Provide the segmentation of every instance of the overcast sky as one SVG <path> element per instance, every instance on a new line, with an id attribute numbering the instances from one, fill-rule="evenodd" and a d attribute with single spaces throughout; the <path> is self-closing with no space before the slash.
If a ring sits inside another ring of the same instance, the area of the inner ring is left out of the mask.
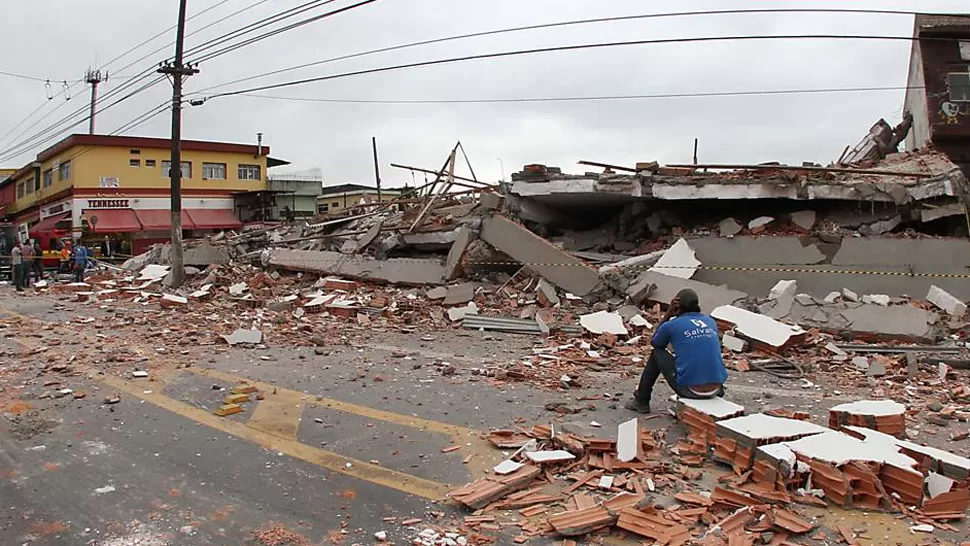
<path id="1" fill-rule="evenodd" d="M 325 183 L 374 183 L 370 136 L 378 138 L 383 180 L 391 187 L 411 181 L 411 173 L 388 167 L 393 162 L 438 169 L 456 140 L 463 142 L 478 178 L 494 181 L 530 162 L 559 166 L 566 172 L 584 172 L 579 159 L 631 165 L 637 161 L 690 162 L 694 137 L 700 138 L 700 162 L 832 162 L 847 144 L 855 144 L 880 116 L 894 123 L 900 119 L 903 90 L 805 95 L 671 98 L 607 101 L 469 104 L 365 104 L 292 101 L 241 96 L 219 98 L 184 111 L 184 138 L 254 143 L 259 131 L 275 156 L 293 162 L 276 173 L 321 168 Z M 910 44 L 904 41 L 776 40 L 642 45 L 531 55 L 364 75 L 263 92 L 274 97 L 368 100 L 442 100 L 696 93 L 905 85 Z M 966 11 L 966 0 L 828 1 L 799 2 L 631 0 L 381 0 L 245 47 L 207 62 L 187 83 L 187 93 L 286 67 L 397 44 L 494 29 L 587 18 L 712 9 L 825 7 L 914 10 L 944 12 Z M 409 62 L 498 51 L 596 42 L 731 35 L 820 33 L 911 36 L 913 17 L 894 15 L 802 14 L 718 15 L 603 23 L 528 31 L 455 41 L 345 60 L 219 88 L 215 92 Z M 79 80 L 87 66 L 99 66 L 175 23 L 178 0 L 0 1 L 6 39 L 0 70 L 70 82 Z M 67 103 L 61 95 L 47 102 L 43 83 L 0 75 L 4 98 L 0 103 L 0 136 L 41 105 L 40 111 L 0 143 L 2 151 L 84 105 L 90 89 L 76 84 Z M 214 26 L 205 26 L 258 0 L 232 0 L 188 22 L 188 59 L 194 46 L 306 0 L 270 0 Z M 113 73 L 102 94 L 172 54 L 173 30 L 105 67 Z M 170 98 L 171 86 L 164 82 L 98 115 L 97 132 L 107 134 Z M 136 128 L 131 135 L 168 137 L 171 120 L 167 112 Z M 1 166 L 21 167 L 45 146 L 38 146 Z M 217 4 L 220 0 L 189 0 L 190 15 Z M 353 3 L 339 0 L 290 21 Z M 131 67 L 123 66 L 161 46 L 166 48 Z M 13 137 L 54 109 L 60 108 L 17 139 Z M 87 132 L 86 121 L 71 132 Z"/>

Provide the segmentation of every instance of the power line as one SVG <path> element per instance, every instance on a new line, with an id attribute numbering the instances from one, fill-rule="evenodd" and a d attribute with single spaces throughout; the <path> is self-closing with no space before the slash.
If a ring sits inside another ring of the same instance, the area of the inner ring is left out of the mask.
<path id="1" fill-rule="evenodd" d="M 23 79 L 43 83 L 47 83 L 51 82 L 51 78 L 44 78 L 22 74 L 15 73 L 3 71 L 0 71 L 0 75 Z M 55 79 L 54 81 L 60 81 Z"/>
<path id="2" fill-rule="evenodd" d="M 914 16 L 920 12 L 896 10 L 838 9 L 810 8 L 786 9 L 765 9 L 707 10 L 606 17 L 582 19 L 514 27 L 469 33 L 413 42 L 373 49 L 361 52 L 334 57 L 281 69 L 262 74 L 246 77 L 203 89 L 200 93 L 234 84 L 319 65 L 386 52 L 464 39 L 525 31 L 611 22 L 653 19 L 718 15 L 802 13 L 898 15 Z"/>
<path id="3" fill-rule="evenodd" d="M 187 35 L 192 36 L 239 14 L 254 8 L 270 0 L 260 0 L 212 22 Z M 177 27 L 173 25 L 140 43 L 104 64 L 101 68 L 105 68 L 132 52 Z M 172 45 L 174 41 L 149 53 L 122 67 L 119 71 L 125 70 Z M 17 124 L 0 139 L 0 141 L 6 141 L 8 136 L 47 104 L 43 103 Z M 65 105 L 66 101 L 58 105 L 55 109 L 36 121 L 25 130 L 14 137 L 14 141 Z M 189 17 L 188 21 L 194 19 L 232 0 L 223 0 Z M 129 77 L 127 83 L 131 84 L 133 80 L 144 79 L 154 73 L 154 66 L 134 76 Z M 81 79 L 74 82 L 70 87 L 59 92 L 55 96 L 60 96 L 85 80 Z M 98 100 L 104 100 L 116 93 L 114 89 Z M 68 115 L 70 117 L 84 111 L 83 108 Z"/>
<path id="4" fill-rule="evenodd" d="M 279 96 L 246 93 L 239 95 L 255 98 L 301 102 L 349 104 L 468 104 L 522 103 L 605 101 L 686 98 L 760 96 L 871 92 L 925 89 L 925 86 L 875 86 L 868 87 L 764 90 L 712 92 L 694 92 L 650 94 L 545 97 L 490 98 L 472 99 L 401 99 L 397 100 L 367 99 L 339 99 Z"/>
<path id="5" fill-rule="evenodd" d="M 362 1 L 312 17 L 291 24 L 287 26 L 272 30 L 239 43 L 231 45 L 196 59 L 193 62 L 197 63 L 206 61 L 231 52 L 251 44 L 268 38 L 312 23 L 323 19 L 329 17 L 373 3 L 379 0 L 362 0 Z M 321 5 L 328 4 L 336 0 L 328 0 Z"/>
<path id="6" fill-rule="evenodd" d="M 207 56 L 206 58 L 210 59 L 240 48 L 267 37 L 281 33 L 286 31 L 321 19 L 365 4 L 373 2 L 378 0 L 366 0 L 366 1 L 337 10 L 296 23 L 284 28 L 275 30 L 260 36 L 251 39 L 244 43 L 231 46 Z M 28 148 L 36 145 L 33 141 L 54 129 L 58 126 L 63 124 L 69 122 L 72 117 L 80 114 L 83 109 L 79 109 L 57 122 L 51 127 L 49 127 L 40 133 L 33 136 L 26 141 L 1 153 L 10 154 L 14 148 L 18 149 L 16 155 L 22 152 L 24 148 Z M 293 13 L 294 9 L 299 10 L 300 7 L 310 5 L 315 8 L 317 4 L 325 5 L 336 0 L 314 0 L 296 8 L 284 11 L 285 17 L 279 19 L 278 15 L 263 19 L 257 22 L 255 28 L 260 28 L 265 25 L 265 20 L 270 20 L 270 23 L 277 22 L 281 20 L 306 11 L 302 10 Z M 132 85 L 138 81 L 143 80 L 149 76 L 154 71 L 154 67 L 144 71 L 139 75 L 132 78 L 125 87 Z M 269 0 L 263 0 L 258 2 L 221 19 L 207 26 L 210 26 L 251 8 L 252 8 Z M 45 142 L 77 125 L 76 123 L 65 129 L 62 130 L 45 140 Z M 131 66 L 137 62 L 147 57 L 147 55 L 122 68 L 123 70 Z M 114 89 L 103 98 L 106 98 L 117 93 L 118 89 Z M 28 130 L 44 119 L 42 118 L 26 129 Z M 227 35 L 234 35 L 239 31 L 233 31 Z M 244 26 L 243 29 L 254 26 L 254 24 Z M 188 35 L 194 34 L 204 29 L 200 29 Z M 149 87 L 161 80 L 155 80 Z M 193 48 L 190 52 L 196 52 L 197 48 Z M 143 87 L 142 90 L 146 89 L 148 87 Z M 14 138 L 19 138 L 19 135 Z M 250 30 L 243 33 L 252 31 Z"/>
<path id="7" fill-rule="evenodd" d="M 824 39 L 913 41 L 914 37 L 862 35 L 817 34 L 788 34 L 790 35 L 718 36 L 657 39 L 591 43 L 526 49 L 470 55 L 400 64 L 303 79 L 213 94 L 204 100 L 295 86 L 355 76 L 468 61 L 522 56 L 534 54 L 641 45 L 759 40 Z M 937 38 L 930 38 L 951 41 L 955 39 Z"/>

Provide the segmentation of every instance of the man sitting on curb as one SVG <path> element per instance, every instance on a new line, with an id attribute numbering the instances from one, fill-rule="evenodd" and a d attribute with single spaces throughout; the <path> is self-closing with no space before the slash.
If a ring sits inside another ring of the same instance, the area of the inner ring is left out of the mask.
<path id="1" fill-rule="evenodd" d="M 661 324 L 654 334 L 651 342 L 653 349 L 641 376 L 638 388 L 634 393 L 634 399 L 625 405 L 627 409 L 643 413 L 650 413 L 650 401 L 654 385 L 661 374 L 674 392 L 682 398 L 707 399 L 724 395 L 723 385 L 728 376 L 722 359 L 718 328 L 713 318 L 700 312 L 698 296 L 692 289 L 682 289 L 672 301 Z M 666 349 L 671 345 L 675 355 L 671 355 Z"/>

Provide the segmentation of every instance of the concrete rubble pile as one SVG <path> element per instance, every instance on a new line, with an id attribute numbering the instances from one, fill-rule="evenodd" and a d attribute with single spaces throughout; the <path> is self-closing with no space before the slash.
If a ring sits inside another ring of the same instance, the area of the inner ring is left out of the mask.
<path id="1" fill-rule="evenodd" d="M 950 522 L 962 520 L 970 504 L 970 459 L 903 439 L 905 407 L 888 400 L 862 401 L 831 408 L 829 427 L 810 422 L 808 414 L 781 409 L 747 415 L 744 407 L 723 399 L 693 400 L 675 398 L 676 430 L 686 433 L 675 445 L 668 445 L 670 430 L 644 428 L 645 421 L 634 418 L 601 435 L 586 429 L 557 424 L 494 430 L 487 435 L 493 446 L 511 453 L 490 475 L 450 492 L 449 499 L 472 512 L 464 521 L 466 527 L 480 531 L 517 530 L 516 544 L 537 537 L 562 537 L 600 539 L 616 532 L 666 545 L 699 544 L 709 545 L 801 543 L 798 538 L 856 544 L 855 530 L 842 524 L 828 527 L 818 519 L 802 513 L 806 508 L 835 506 L 858 510 L 898 512 L 911 520 L 913 531 L 931 532 L 936 529 L 959 532 Z M 717 480 L 703 477 L 712 472 Z"/>

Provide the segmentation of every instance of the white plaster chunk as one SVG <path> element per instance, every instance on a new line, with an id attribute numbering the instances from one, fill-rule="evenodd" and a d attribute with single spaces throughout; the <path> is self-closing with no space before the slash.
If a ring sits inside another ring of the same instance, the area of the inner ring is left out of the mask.
<path id="1" fill-rule="evenodd" d="M 602 476 L 597 486 L 601 489 L 608 490 L 612 488 L 614 480 L 614 476 Z"/>
<path id="2" fill-rule="evenodd" d="M 842 293 L 842 297 L 846 300 L 852 302 L 858 302 L 859 298 L 858 294 L 846 288 L 843 288 Z"/>
<path id="3" fill-rule="evenodd" d="M 628 321 L 630 325 L 637 327 L 643 327 L 649 329 L 653 327 L 651 323 L 645 319 L 642 315 L 638 314 L 631 317 Z"/>
<path id="4" fill-rule="evenodd" d="M 700 261 L 696 259 L 695 252 L 689 245 L 685 239 L 681 238 L 675 244 L 670 247 L 649 271 L 664 274 L 670 276 L 687 279 L 691 278 L 696 272 L 697 266 L 701 265 Z"/>
<path id="5" fill-rule="evenodd" d="M 617 313 L 613 313 L 605 311 L 600 311 L 595 313 L 580 316 L 580 323 L 583 328 L 589 332 L 595 334 L 611 333 L 617 335 L 627 335 L 628 331 L 624 325 L 622 316 Z"/>
<path id="6" fill-rule="evenodd" d="M 690 399 L 673 396 L 672 400 L 679 402 L 692 409 L 715 418 L 716 419 L 721 419 L 738 415 L 744 413 L 744 407 L 719 397 L 708 399 Z"/>
<path id="7" fill-rule="evenodd" d="M 520 469 L 525 465 L 509 459 L 504 461 L 493 467 L 493 471 L 498 475 L 505 475 L 513 473 Z"/>
<path id="8" fill-rule="evenodd" d="M 970 459 L 939 449 L 914 443 L 906 440 L 900 440 L 890 435 L 862 427 L 850 426 L 844 428 L 864 437 L 867 443 L 872 443 L 881 445 L 884 449 L 889 448 L 903 448 L 961 469 L 970 473 Z"/>
<path id="9" fill-rule="evenodd" d="M 835 291 L 831 292 L 824 298 L 824 302 L 829 303 L 835 303 L 841 296 L 842 298 L 842 293 Z"/>
<path id="10" fill-rule="evenodd" d="M 943 475 L 931 471 L 927 473 L 925 482 L 928 494 L 930 498 L 935 498 L 941 494 L 949 492 L 955 483 L 955 481 Z"/>
<path id="11" fill-rule="evenodd" d="M 448 318 L 453 322 L 461 320 L 468 315 L 477 315 L 479 310 L 475 302 L 469 302 L 466 306 L 455 307 L 448 310 Z"/>
<path id="12" fill-rule="evenodd" d="M 718 427 L 724 427 L 745 437 L 757 440 L 762 440 L 776 438 L 794 438 L 827 432 L 831 429 L 809 422 L 795 419 L 777 417 L 759 413 L 725 420 L 718 422 Z"/>
<path id="13" fill-rule="evenodd" d="M 634 418 L 622 423 L 618 426 L 617 441 L 617 458 L 622 462 L 630 462 L 636 458 L 640 441 L 640 437 L 639 422 L 637 418 Z"/>
<path id="14" fill-rule="evenodd" d="M 772 300 L 776 300 L 784 296 L 792 296 L 793 298 L 797 291 L 797 280 L 781 280 L 771 289 L 768 295 L 768 299 Z"/>
<path id="15" fill-rule="evenodd" d="M 831 411 L 843 412 L 866 416 L 872 416 L 876 417 L 896 415 L 904 413 L 906 409 L 904 405 L 892 400 L 862 400 L 853 402 L 841 404 L 831 408 Z"/>
<path id="16" fill-rule="evenodd" d="M 863 303 L 880 305 L 883 306 L 889 306 L 891 302 L 890 296 L 886 295 L 874 294 L 876 295 L 865 295 L 860 299 Z"/>
<path id="17" fill-rule="evenodd" d="M 763 342 L 774 347 L 780 347 L 786 344 L 792 336 L 804 333 L 802 328 L 777 321 L 767 316 L 730 305 L 717 307 L 711 314 L 712 317 L 735 325 L 736 331 L 747 337 Z"/>
<path id="18" fill-rule="evenodd" d="M 887 449 L 886 445 L 881 442 L 862 441 L 837 431 L 830 431 L 785 443 L 792 451 L 805 457 L 840 465 L 853 461 L 869 461 L 887 464 L 922 475 L 913 469 L 917 467 L 917 462 L 893 449 Z"/>
<path id="19" fill-rule="evenodd" d="M 774 218 L 769 216 L 763 216 L 755 218 L 748 223 L 748 230 L 754 230 L 758 228 L 766 226 L 775 220 Z"/>
<path id="20" fill-rule="evenodd" d="M 966 314 L 967 310 L 967 305 L 963 302 L 937 286 L 932 285 L 929 290 L 926 299 L 939 308 L 945 311 L 952 316 L 962 316 Z"/>
<path id="21" fill-rule="evenodd" d="M 164 266 L 155 264 L 151 264 L 146 266 L 141 270 L 140 275 L 137 280 L 146 281 L 156 281 L 164 279 L 167 275 L 169 271 L 169 266 Z"/>
<path id="22" fill-rule="evenodd" d="M 554 450 L 550 451 L 536 451 L 528 452 L 524 455 L 532 461 L 538 463 L 547 463 L 564 461 L 573 459 L 576 457 L 571 453 L 564 450 Z"/>
<path id="23" fill-rule="evenodd" d="M 797 463 L 797 459 L 795 453 L 787 446 L 783 442 L 761 446 L 757 449 L 764 453 L 772 459 L 776 461 L 787 463 L 790 468 L 794 469 Z"/>

